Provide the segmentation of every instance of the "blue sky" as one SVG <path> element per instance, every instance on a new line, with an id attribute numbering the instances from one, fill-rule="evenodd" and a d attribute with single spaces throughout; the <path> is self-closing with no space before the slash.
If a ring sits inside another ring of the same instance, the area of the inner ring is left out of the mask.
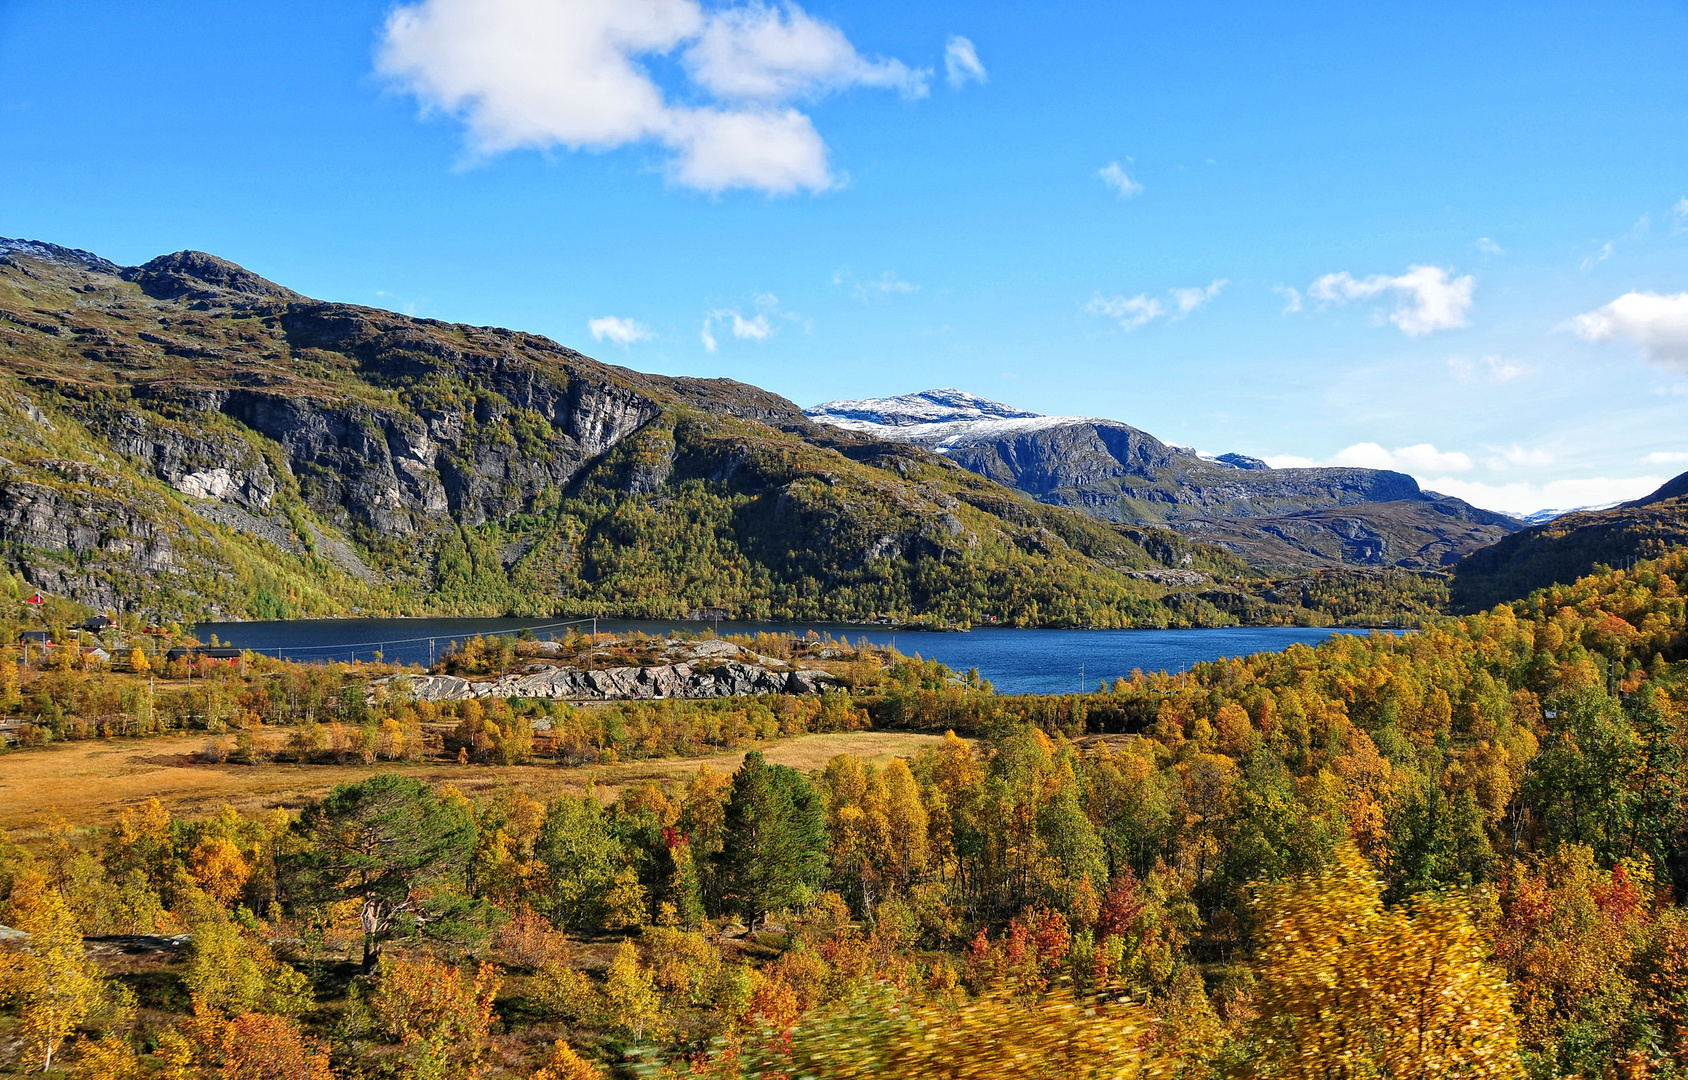
<path id="1" fill-rule="evenodd" d="M 312 296 L 544 333 L 602 359 L 648 371 L 741 378 L 806 404 L 952 385 L 1045 413 L 1109 416 L 1205 452 L 1401 467 L 1434 488 L 1511 512 L 1636 496 L 1688 467 L 1688 13 L 1678 4 L 1219 5 L 702 4 L 689 0 L 427 0 L 423 3 L 6 3 L 0 4 L 0 40 L 9 72 L 0 93 L 0 235 L 52 240 L 132 264 L 183 247 L 213 251 Z"/>

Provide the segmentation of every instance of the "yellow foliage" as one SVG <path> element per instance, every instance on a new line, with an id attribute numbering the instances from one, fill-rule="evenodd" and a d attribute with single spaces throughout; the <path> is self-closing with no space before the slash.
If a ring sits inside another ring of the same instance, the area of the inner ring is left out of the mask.
<path id="1" fill-rule="evenodd" d="M 532 1080 L 597 1080 L 601 1075 L 599 1070 L 581 1057 L 562 1039 L 554 1043 L 552 1053 L 545 1065 L 533 1075 Z"/>
<path id="2" fill-rule="evenodd" d="M 198 843 L 189 855 L 188 862 L 190 873 L 201 887 L 221 904 L 227 906 L 239 896 L 252 872 L 251 867 L 237 844 L 227 836 L 207 836 Z"/>
<path id="3" fill-rule="evenodd" d="M 10 1001 L 18 1007 L 19 1023 L 16 1030 L 30 1059 L 40 1062 L 43 1071 L 50 1070 L 59 1047 L 79 1026 L 102 996 L 105 981 L 84 953 L 80 924 L 59 893 L 36 874 L 28 874 L 14 884 L 10 903 L 17 929 L 30 934 L 28 951 L 0 955 L 0 1000 Z"/>
<path id="4" fill-rule="evenodd" d="M 1384 910 L 1378 877 L 1352 848 L 1343 849 L 1333 870 L 1268 889 L 1260 905 L 1259 1014 L 1257 1075 L 1268 1077 L 1305 1078 L 1513 1077 L 1519 1075 L 1516 1028 L 1504 979 L 1486 963 L 1485 941 L 1457 904 L 1445 899 L 1419 899 L 1408 909 Z"/>
<path id="5" fill-rule="evenodd" d="M 79 1080 L 134 1080 L 140 1069 L 135 1053 L 126 1038 L 108 1035 L 82 1045 L 78 1054 L 79 1064 L 77 1072 Z"/>
<path id="6" fill-rule="evenodd" d="M 641 1041 L 647 1028 L 654 1027 L 660 1014 L 660 999 L 652 973 L 641 965 L 637 949 L 631 942 L 624 939 L 608 971 L 604 990 L 613 1024 L 630 1032 L 635 1042 Z"/>

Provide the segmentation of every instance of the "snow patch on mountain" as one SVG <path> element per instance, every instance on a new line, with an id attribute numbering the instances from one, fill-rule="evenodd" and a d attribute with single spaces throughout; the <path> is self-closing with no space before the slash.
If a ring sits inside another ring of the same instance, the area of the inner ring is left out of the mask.
<path id="1" fill-rule="evenodd" d="M 829 401 L 803 411 L 813 421 L 890 440 L 909 442 L 943 454 L 961 447 L 1039 431 L 1072 426 L 1125 426 L 1107 418 L 1076 416 L 1051 416 L 1019 409 L 954 388 L 942 388 L 892 397 Z M 1217 458 L 1199 455 L 1222 466 L 1243 469 L 1267 468 L 1264 462 L 1228 453 Z M 1196 455 L 1195 448 L 1166 444 L 1172 451 Z"/>
<path id="2" fill-rule="evenodd" d="M 1522 516 L 1521 520 L 1531 525 L 1539 525 L 1573 513 L 1606 510 L 1620 505 L 1622 500 L 1561 509 L 1544 509 Z"/>

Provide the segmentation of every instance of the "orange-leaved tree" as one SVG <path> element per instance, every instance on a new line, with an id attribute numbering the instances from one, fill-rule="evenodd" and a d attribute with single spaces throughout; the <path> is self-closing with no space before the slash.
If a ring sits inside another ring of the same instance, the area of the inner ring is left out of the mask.
<path id="1" fill-rule="evenodd" d="M 417 961 L 383 960 L 380 969 L 380 980 L 372 1004 L 377 1021 L 388 1034 L 403 1045 L 417 1075 L 445 1080 L 478 1076 L 485 1068 L 492 1024 L 498 1019 L 492 1008 L 501 981 L 492 964 L 482 963 L 471 973 L 429 957 Z"/>

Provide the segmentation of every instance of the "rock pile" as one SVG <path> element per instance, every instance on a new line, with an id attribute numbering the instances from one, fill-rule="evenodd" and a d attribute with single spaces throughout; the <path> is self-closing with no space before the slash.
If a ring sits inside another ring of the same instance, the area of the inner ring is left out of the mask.
<path id="1" fill-rule="evenodd" d="M 381 681 L 395 690 L 406 691 L 419 701 L 447 701 L 494 697 L 569 700 L 617 700 L 671 698 L 712 698 L 769 694 L 817 694 L 835 678 L 825 670 L 800 668 L 750 651 L 723 640 L 697 642 L 676 641 L 667 645 L 654 663 L 642 666 L 588 667 L 540 662 L 492 680 L 473 680 L 451 675 L 400 675 Z"/>

